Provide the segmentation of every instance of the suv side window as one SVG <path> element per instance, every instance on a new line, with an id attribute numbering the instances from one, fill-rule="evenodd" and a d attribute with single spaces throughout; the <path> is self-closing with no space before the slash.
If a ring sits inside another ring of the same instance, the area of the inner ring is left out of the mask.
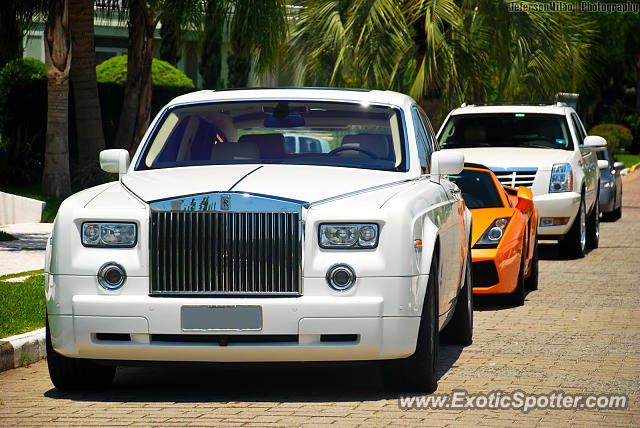
<path id="1" fill-rule="evenodd" d="M 417 109 L 413 107 L 412 112 L 412 117 L 415 129 L 418 152 L 420 160 L 420 163 L 423 173 L 428 173 L 430 169 L 430 164 L 429 166 L 431 151 L 428 134 L 425 128 Z"/>
<path id="2" fill-rule="evenodd" d="M 571 115 L 576 135 L 578 141 L 576 142 L 580 145 L 584 144 L 583 143 L 583 141 L 586 136 L 586 134 L 579 119 L 575 113 L 572 113 Z"/>

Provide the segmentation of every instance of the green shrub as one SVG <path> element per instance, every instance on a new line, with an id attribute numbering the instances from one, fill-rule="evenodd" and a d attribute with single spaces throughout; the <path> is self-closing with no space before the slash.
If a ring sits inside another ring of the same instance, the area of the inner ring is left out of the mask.
<path id="1" fill-rule="evenodd" d="M 633 139 L 631 132 L 628 128 L 622 125 L 605 123 L 594 126 L 589 132 L 589 135 L 597 135 L 606 139 L 609 152 L 614 156 L 619 154 L 626 153 L 627 149 L 631 146 Z"/>
<path id="2" fill-rule="evenodd" d="M 47 85 L 45 64 L 40 61 L 30 58 L 12 60 L 0 70 L 0 181 L 4 184 L 19 184 L 39 182 L 41 178 L 43 166 L 46 128 L 47 96 Z"/>
<path id="3" fill-rule="evenodd" d="M 194 82 L 181 71 L 165 61 L 154 58 L 152 62 L 152 86 L 178 87 L 191 90 L 195 89 Z M 96 67 L 97 79 L 98 83 L 114 83 L 120 85 L 125 85 L 127 76 L 127 54 L 121 56 L 113 57 L 105 61 Z"/>

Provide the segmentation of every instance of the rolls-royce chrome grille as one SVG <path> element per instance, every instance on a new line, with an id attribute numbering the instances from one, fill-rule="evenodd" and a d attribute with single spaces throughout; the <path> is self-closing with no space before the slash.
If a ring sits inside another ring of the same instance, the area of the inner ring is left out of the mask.
<path id="1" fill-rule="evenodd" d="M 492 170 L 502 185 L 512 186 L 516 188 L 520 186 L 531 188 L 534 182 L 537 171 L 537 168 L 523 169 L 511 169 L 507 170 L 493 169 Z"/>
<path id="2" fill-rule="evenodd" d="M 151 295 L 243 295 L 262 294 L 299 295 L 301 291 L 301 261 L 300 214 L 296 212 L 205 212 L 183 211 L 151 211 L 150 290 Z"/>

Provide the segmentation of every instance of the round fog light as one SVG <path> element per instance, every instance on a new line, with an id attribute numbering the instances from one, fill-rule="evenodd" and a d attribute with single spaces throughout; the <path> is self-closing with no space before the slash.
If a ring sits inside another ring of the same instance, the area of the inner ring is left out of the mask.
<path id="1" fill-rule="evenodd" d="M 354 284 L 356 279 L 356 275 L 353 269 L 349 265 L 345 264 L 337 264 L 328 269 L 326 276 L 326 279 L 329 285 L 333 288 L 339 291 L 343 291 L 348 289 Z"/>
<path id="2" fill-rule="evenodd" d="M 114 262 L 108 262 L 101 266 L 97 274 L 98 280 L 101 286 L 105 288 L 110 290 L 114 290 L 120 288 L 124 283 L 126 279 L 126 272 L 124 268 L 120 265 Z"/>

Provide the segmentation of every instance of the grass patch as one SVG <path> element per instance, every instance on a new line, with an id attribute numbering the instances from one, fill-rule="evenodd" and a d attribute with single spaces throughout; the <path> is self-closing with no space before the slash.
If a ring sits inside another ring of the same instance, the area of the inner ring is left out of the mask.
<path id="1" fill-rule="evenodd" d="M 44 223 L 52 223 L 56 216 L 59 208 L 64 199 L 43 196 L 40 192 L 40 185 L 30 185 L 28 186 L 15 187 L 13 186 L 1 186 L 0 191 L 46 202 L 46 205 L 43 211 L 41 222 Z"/>
<path id="2" fill-rule="evenodd" d="M 35 270 L 18 273 L 4 275 L 0 277 L 0 281 L 5 281 L 9 279 L 28 276 L 40 275 L 44 273 L 44 269 L 38 269 L 40 270 Z"/>
<path id="3" fill-rule="evenodd" d="M 41 274 L 37 276 L 32 276 L 25 280 L 17 283 L 0 280 L 0 338 L 4 338 L 10 336 L 27 332 L 44 327 L 45 323 L 45 309 L 44 278 Z M 15 275 L 24 277 L 25 273 Z M 6 276 L 1 279 L 7 279 Z"/>
<path id="4" fill-rule="evenodd" d="M 623 162 L 625 163 L 625 167 L 629 168 L 636 164 L 640 163 L 640 154 L 619 154 L 615 156 L 617 162 L 618 161 Z"/>
<path id="5" fill-rule="evenodd" d="M 0 241 L 10 241 L 19 240 L 16 237 L 6 232 L 0 230 Z"/>

